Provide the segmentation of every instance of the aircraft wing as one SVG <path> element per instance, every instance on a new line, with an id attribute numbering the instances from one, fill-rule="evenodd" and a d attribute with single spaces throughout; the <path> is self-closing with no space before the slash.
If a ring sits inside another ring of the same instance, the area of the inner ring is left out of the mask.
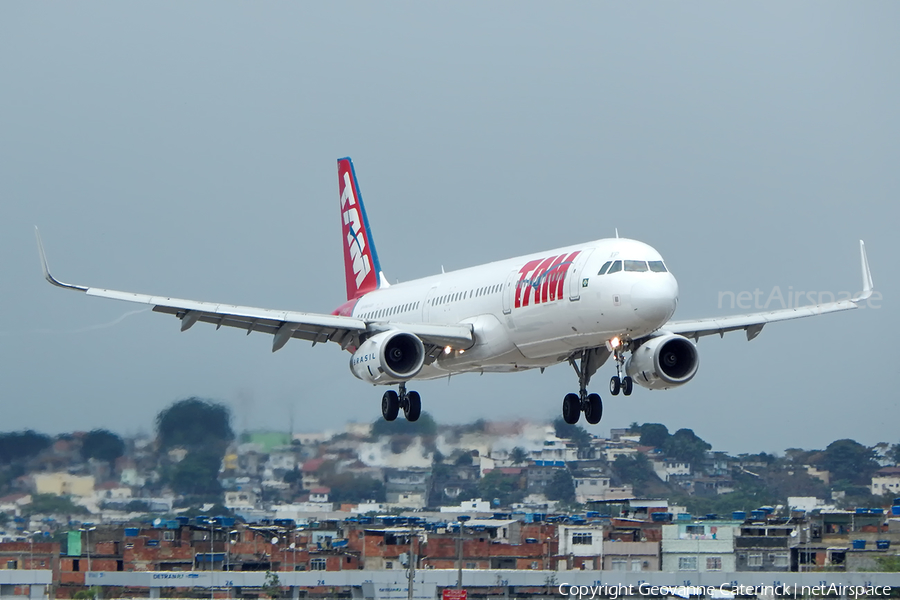
<path id="1" fill-rule="evenodd" d="M 81 292 L 88 295 L 151 305 L 154 311 L 174 315 L 181 320 L 181 331 L 185 331 L 198 322 L 215 324 L 217 329 L 223 326 L 244 329 L 247 333 L 262 332 L 274 335 L 272 352 L 279 350 L 292 338 L 303 339 L 315 343 L 332 341 L 340 344 L 343 349 L 358 347 L 365 337 L 392 329 L 401 329 L 417 335 L 426 346 L 426 351 L 432 359 L 443 347 L 469 348 L 474 342 L 474 335 L 470 327 L 462 325 L 409 324 L 363 320 L 351 317 L 250 307 L 182 299 L 105 289 L 65 283 L 51 276 L 39 232 L 35 229 L 44 276 L 52 285 Z"/>
<path id="2" fill-rule="evenodd" d="M 682 335 L 697 340 L 703 336 L 715 334 L 722 336 L 727 332 L 741 330 L 745 330 L 748 341 L 757 337 L 767 323 L 813 316 L 858 308 L 859 302 L 866 300 L 873 294 L 873 282 L 868 263 L 864 242 L 860 239 L 860 248 L 863 284 L 863 291 L 851 299 L 813 305 L 740 315 L 680 321 L 671 321 L 661 328 L 661 330 Z"/>

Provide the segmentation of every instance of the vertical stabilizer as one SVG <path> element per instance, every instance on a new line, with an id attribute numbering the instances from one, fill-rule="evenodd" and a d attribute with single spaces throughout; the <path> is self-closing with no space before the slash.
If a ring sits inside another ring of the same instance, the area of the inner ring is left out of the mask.
<path id="1" fill-rule="evenodd" d="M 353 300 L 382 286 L 382 276 L 378 259 L 352 162 L 349 157 L 338 160 L 338 170 L 345 270 L 347 299 Z"/>

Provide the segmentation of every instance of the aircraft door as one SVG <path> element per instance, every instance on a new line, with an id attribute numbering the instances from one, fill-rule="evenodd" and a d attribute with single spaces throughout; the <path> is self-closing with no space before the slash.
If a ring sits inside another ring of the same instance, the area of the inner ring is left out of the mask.
<path id="1" fill-rule="evenodd" d="M 501 293 L 502 303 L 502 311 L 504 315 L 510 315 L 518 280 L 520 274 L 518 269 L 514 269 L 508 276 L 505 282 Z"/>
<path id="2" fill-rule="evenodd" d="M 430 288 L 427 294 L 423 303 L 422 308 L 422 319 L 425 323 L 429 322 L 430 318 L 435 314 L 431 304 L 433 300 L 437 294 L 437 286 Z"/>
<path id="3" fill-rule="evenodd" d="M 589 248 L 579 253 L 569 271 L 569 279 L 568 292 L 570 301 L 576 301 L 580 300 L 581 290 L 584 285 L 584 281 L 591 275 L 584 272 L 584 268 L 589 258 L 595 249 Z"/>

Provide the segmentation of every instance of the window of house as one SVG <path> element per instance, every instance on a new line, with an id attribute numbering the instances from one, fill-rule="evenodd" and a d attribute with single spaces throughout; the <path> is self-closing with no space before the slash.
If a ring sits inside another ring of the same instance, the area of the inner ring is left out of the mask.
<path id="1" fill-rule="evenodd" d="M 722 569 L 722 561 L 721 557 L 708 557 L 706 560 L 706 567 L 707 571 L 717 571 Z"/>
<path id="2" fill-rule="evenodd" d="M 166 541 L 174 541 L 175 537 L 175 532 L 170 530 L 167 530 L 163 532 L 163 540 Z"/>
<path id="3" fill-rule="evenodd" d="M 705 532 L 705 526 L 701 525 L 686 525 L 686 533 L 693 535 L 703 535 Z"/>
<path id="4" fill-rule="evenodd" d="M 386 561 L 385 564 L 385 568 L 386 570 L 390 570 L 393 569 L 393 562 L 391 561 Z"/>
<path id="5" fill-rule="evenodd" d="M 467 562 L 465 568 L 468 569 L 476 569 L 477 567 L 476 563 L 472 562 Z"/>
<path id="6" fill-rule="evenodd" d="M 626 559 L 615 559 L 611 561 L 611 566 L 613 571 L 626 571 L 628 563 Z"/>
<path id="7" fill-rule="evenodd" d="M 632 559 L 631 566 L 631 571 L 642 571 L 643 569 L 643 561 L 638 559 Z"/>
<path id="8" fill-rule="evenodd" d="M 582 532 L 578 533 L 573 533 L 572 538 L 572 544 L 575 545 L 577 544 L 590 545 L 592 544 L 592 534 L 588 532 Z"/>
<path id="9" fill-rule="evenodd" d="M 679 567 L 678 567 L 680 571 L 697 571 L 697 557 L 679 557 Z"/>
<path id="10" fill-rule="evenodd" d="M 773 558 L 773 566 L 778 567 L 787 567 L 789 564 L 789 558 L 788 554 L 784 553 L 776 553 Z"/>
<path id="11" fill-rule="evenodd" d="M 762 558 L 762 553 L 750 553 L 748 557 L 748 566 L 753 567 L 761 567 L 763 563 Z"/>
<path id="12" fill-rule="evenodd" d="M 17 561 L 15 560 L 8 560 L 6 564 L 6 569 L 17 569 Z M 77 571 L 79 569 L 75 568 L 73 570 Z M 72 563 L 76 562 L 78 561 L 72 561 L 74 562 Z"/>
<path id="13" fill-rule="evenodd" d="M 322 558 L 317 558 L 309 560 L 309 571 L 322 571 L 326 570 L 326 559 Z"/>

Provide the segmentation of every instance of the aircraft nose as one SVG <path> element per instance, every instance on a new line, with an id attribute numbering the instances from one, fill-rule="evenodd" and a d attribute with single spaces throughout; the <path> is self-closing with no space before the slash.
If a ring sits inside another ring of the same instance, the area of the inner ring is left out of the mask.
<path id="1" fill-rule="evenodd" d="M 650 275 L 633 285 L 631 299 L 636 316 L 644 322 L 660 326 L 669 320 L 675 311 L 678 295 L 678 287 L 675 279 L 670 273 Z"/>

